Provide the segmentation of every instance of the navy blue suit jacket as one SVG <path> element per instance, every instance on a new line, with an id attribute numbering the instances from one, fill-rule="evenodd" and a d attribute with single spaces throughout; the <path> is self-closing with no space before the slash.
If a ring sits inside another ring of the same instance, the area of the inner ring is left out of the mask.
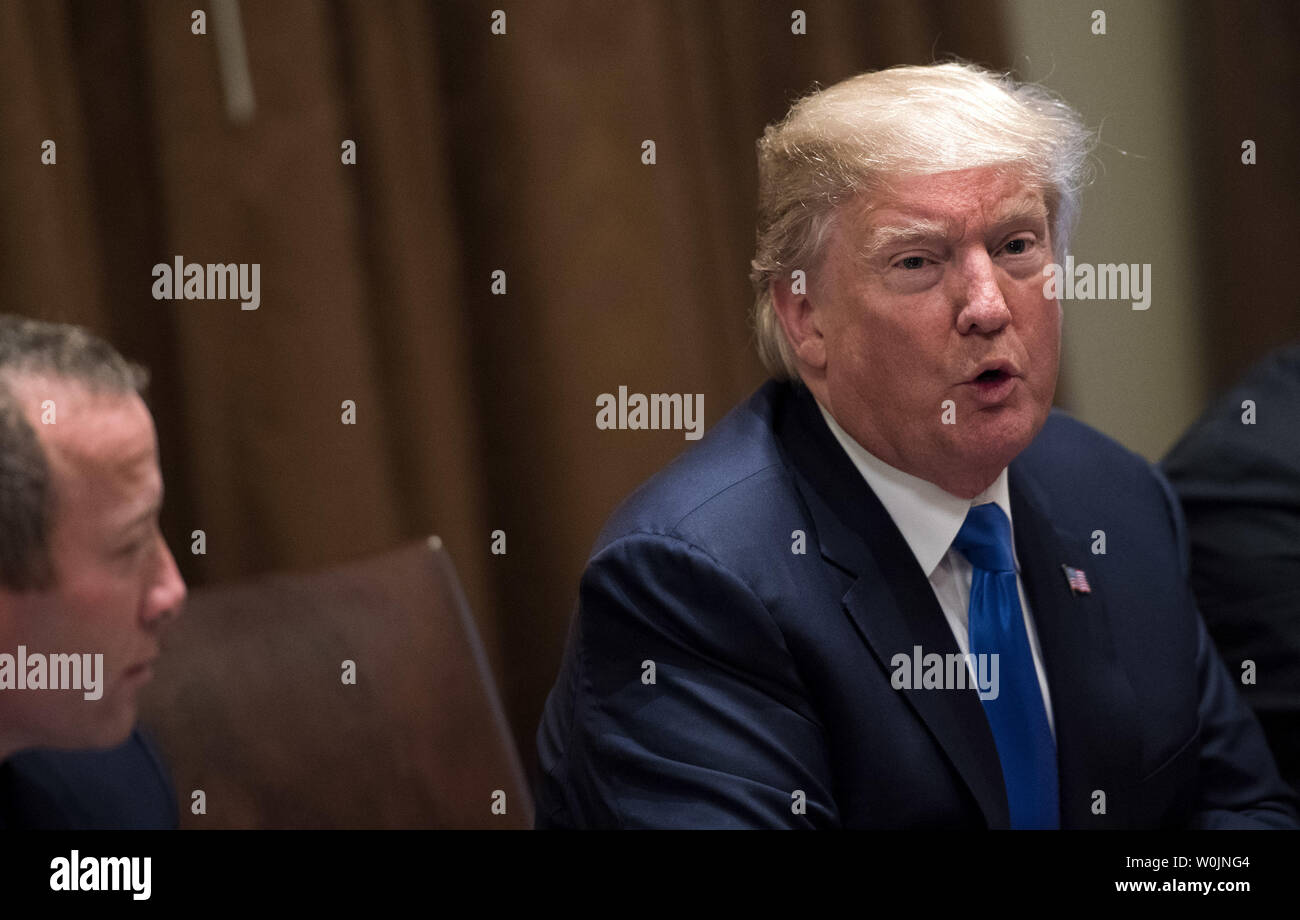
<path id="1" fill-rule="evenodd" d="M 896 653 L 959 654 L 955 640 L 926 576 L 886 511 L 829 430 L 805 387 L 771 381 L 725 417 L 703 440 L 627 498 L 602 531 L 584 573 L 561 670 L 538 729 L 540 768 L 536 821 L 538 827 L 743 827 L 1006 828 L 1008 807 L 995 745 L 976 690 L 893 689 L 891 660 Z M 1178 503 L 1151 464 L 1063 413 L 1054 411 L 1037 438 L 1010 466 L 1009 481 L 1017 552 L 1049 683 L 1057 736 L 1061 826 L 1069 828 L 1296 826 L 1296 797 L 1281 781 L 1261 733 L 1209 639 L 1188 587 L 1186 539 Z M 1092 593 L 1072 594 L 1062 568 L 1064 563 L 1086 571 Z M 1105 555 L 1090 552 L 1098 530 L 1106 532 Z M 806 553 L 795 553 L 798 530 L 806 536 Z"/>
<path id="2" fill-rule="evenodd" d="M 175 795 L 165 765 L 145 735 L 137 728 L 123 745 L 103 751 L 70 751 L 36 750 L 15 754 L 0 764 L 0 829 L 85 830 L 116 829 L 175 829 L 179 821 Z"/>

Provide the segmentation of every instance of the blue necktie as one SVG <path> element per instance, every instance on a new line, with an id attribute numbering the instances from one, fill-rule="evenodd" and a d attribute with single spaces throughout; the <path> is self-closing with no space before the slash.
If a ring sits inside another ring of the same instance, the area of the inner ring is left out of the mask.
<path id="1" fill-rule="evenodd" d="M 973 565 L 969 610 L 969 646 L 971 654 L 996 654 L 999 662 L 999 691 L 996 698 L 982 700 L 1000 759 L 1013 829 L 1057 829 L 1059 825 L 1059 802 L 1056 753 L 1028 640 L 1019 598 L 1011 544 L 1010 523 L 998 504 L 972 506 L 953 544 Z"/>

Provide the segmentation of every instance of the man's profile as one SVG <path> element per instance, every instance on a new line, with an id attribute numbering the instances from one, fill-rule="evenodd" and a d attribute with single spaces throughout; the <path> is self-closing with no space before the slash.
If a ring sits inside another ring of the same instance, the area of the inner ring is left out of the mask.
<path id="1" fill-rule="evenodd" d="M 1065 258 L 1092 137 L 1074 111 L 1044 91 L 968 65 L 953 63 L 866 73 L 805 97 L 759 141 L 759 230 L 753 269 L 756 339 L 772 379 L 613 513 L 587 562 L 563 663 L 537 734 L 542 774 L 535 818 L 539 827 L 1103 828 L 1296 826 L 1296 803 L 1207 635 L 1188 587 L 1184 521 L 1167 485 L 1149 463 L 1052 407 L 1060 353 L 1062 306 L 1044 290 L 1044 270 Z M 1097 532 L 1110 536 L 1108 552 L 1095 552 Z"/>
<path id="2" fill-rule="evenodd" d="M 175 826 L 175 806 L 166 775 L 154 752 L 134 729 L 139 693 L 151 677 L 164 630 L 180 611 L 187 591 L 157 524 L 164 493 L 153 421 L 141 396 L 148 376 L 103 342 L 80 328 L 0 315 L 0 826 L 75 827 Z"/>

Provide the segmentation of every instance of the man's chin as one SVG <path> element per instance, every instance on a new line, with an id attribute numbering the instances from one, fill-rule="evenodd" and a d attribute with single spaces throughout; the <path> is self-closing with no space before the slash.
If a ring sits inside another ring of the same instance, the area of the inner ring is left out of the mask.
<path id="1" fill-rule="evenodd" d="M 986 411 L 970 423 L 970 427 L 956 445 L 956 452 L 963 467 L 973 471 L 978 470 L 991 481 L 1034 441 L 1045 420 L 1021 411 L 1008 409 L 994 412 Z"/>
<path id="2" fill-rule="evenodd" d="M 1049 410 L 1039 411 L 1036 406 L 1024 405 L 1011 405 L 980 410 L 969 422 L 971 440 L 991 453 L 1001 452 L 1013 458 L 1030 445 L 1045 423 Z"/>
<path id="3" fill-rule="evenodd" d="M 44 746 L 61 750 L 102 750 L 114 748 L 127 741 L 136 723 L 136 708 L 132 706 L 111 714 L 105 713 L 103 718 L 98 719 L 90 724 L 78 726 L 68 726 L 66 730 L 61 731 Z"/>

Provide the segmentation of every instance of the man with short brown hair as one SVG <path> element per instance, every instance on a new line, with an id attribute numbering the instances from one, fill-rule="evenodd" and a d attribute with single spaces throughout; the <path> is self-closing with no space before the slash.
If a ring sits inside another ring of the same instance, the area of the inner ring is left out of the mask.
<path id="1" fill-rule="evenodd" d="M 164 629 L 180 613 L 186 588 L 158 526 L 163 493 L 153 421 L 142 397 L 148 374 L 83 329 L 0 315 L 0 826 L 77 827 L 176 826 L 175 804 L 165 770 L 135 726 L 139 693 L 151 677 Z"/>

